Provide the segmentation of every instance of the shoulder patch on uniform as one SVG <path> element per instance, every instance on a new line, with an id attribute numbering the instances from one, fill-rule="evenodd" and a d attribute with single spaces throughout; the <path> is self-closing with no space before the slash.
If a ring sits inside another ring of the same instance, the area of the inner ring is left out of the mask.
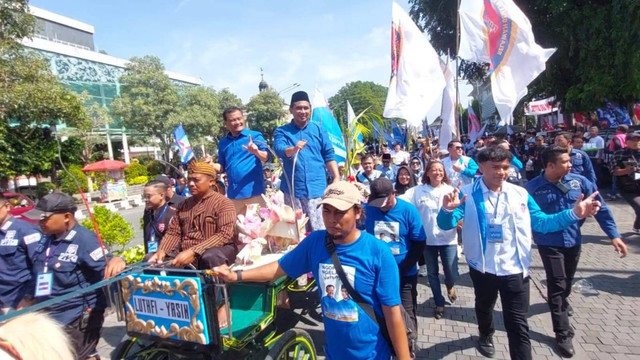
<path id="1" fill-rule="evenodd" d="M 89 254 L 91 258 L 95 261 L 97 261 L 103 257 L 104 256 L 103 251 L 101 247 L 99 247 L 97 248 Z M 106 249 L 105 252 L 106 254 Z"/>
<path id="2" fill-rule="evenodd" d="M 41 234 L 39 233 L 34 233 L 24 237 L 24 240 L 25 244 L 29 245 L 35 242 L 36 242 L 40 241 L 41 237 Z"/>
<path id="3" fill-rule="evenodd" d="M 5 231 L 12 225 L 12 221 L 7 221 L 0 229 L 3 229 L 1 230 Z"/>
<path id="4" fill-rule="evenodd" d="M 76 231 L 75 230 L 71 230 L 67 235 L 65 238 L 65 240 L 72 240 L 76 234 Z"/>
<path id="5" fill-rule="evenodd" d="M 569 183 L 570 188 L 576 190 L 580 189 L 580 182 L 577 180 L 571 180 Z"/>

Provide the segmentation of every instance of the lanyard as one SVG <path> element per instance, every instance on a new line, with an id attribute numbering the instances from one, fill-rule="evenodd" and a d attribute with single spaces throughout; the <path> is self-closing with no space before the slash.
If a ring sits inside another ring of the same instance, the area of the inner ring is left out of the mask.
<path id="1" fill-rule="evenodd" d="M 155 233 L 161 234 L 159 230 L 158 232 L 157 225 L 160 223 L 163 216 L 164 215 L 169 204 L 170 203 L 166 203 L 162 209 L 159 215 L 154 220 L 154 222 L 151 227 L 154 233 L 150 234 L 155 237 Z"/>
<path id="2" fill-rule="evenodd" d="M 489 195 L 487 197 L 488 202 L 494 207 L 493 219 L 495 220 L 497 217 L 497 211 L 499 204 L 501 193 L 502 192 L 498 193 L 496 204 L 494 205 Z"/>
<path id="3" fill-rule="evenodd" d="M 48 264 L 49 260 L 52 256 L 51 254 L 50 256 L 51 248 L 51 241 L 50 241 L 45 253 L 44 266 L 43 272 L 46 273 L 47 273 L 48 269 Z M 63 241 L 62 241 L 54 248 L 53 252 L 55 255 L 55 253 L 59 247 L 63 244 Z"/>

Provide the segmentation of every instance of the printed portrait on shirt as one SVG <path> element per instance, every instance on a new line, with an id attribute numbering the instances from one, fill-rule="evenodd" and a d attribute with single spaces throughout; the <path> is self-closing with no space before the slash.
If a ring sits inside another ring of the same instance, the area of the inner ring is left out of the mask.
<path id="1" fill-rule="evenodd" d="M 400 227 L 398 222 L 382 221 L 375 221 L 374 229 L 374 233 L 377 238 L 388 243 L 391 250 L 394 255 L 400 253 L 400 237 L 399 235 Z"/>
<path id="2" fill-rule="evenodd" d="M 322 291 L 321 303 L 323 314 L 327 317 L 334 320 L 348 322 L 354 322 L 358 321 L 358 309 L 356 304 L 349 294 L 348 290 L 344 286 L 332 264 L 319 263 L 319 273 L 320 276 L 319 285 Z M 347 278 L 352 286 L 354 286 L 355 280 L 355 267 L 343 265 L 343 269 Z"/>

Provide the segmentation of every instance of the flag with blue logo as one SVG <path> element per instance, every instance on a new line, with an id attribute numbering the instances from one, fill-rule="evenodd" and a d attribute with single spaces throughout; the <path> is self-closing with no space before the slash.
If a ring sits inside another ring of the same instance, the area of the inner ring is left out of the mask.
<path id="1" fill-rule="evenodd" d="M 336 119 L 331 112 L 329 108 L 326 100 L 320 91 L 316 89 L 313 101 L 312 122 L 316 123 L 327 131 L 329 139 L 332 144 L 334 149 L 336 162 L 345 162 L 347 155 L 346 148 L 341 130 Z"/>
<path id="2" fill-rule="evenodd" d="M 173 131 L 176 146 L 180 149 L 179 150 L 181 159 L 180 162 L 181 164 L 185 164 L 191 160 L 194 156 L 193 151 L 188 140 L 187 135 L 181 124 Z"/>

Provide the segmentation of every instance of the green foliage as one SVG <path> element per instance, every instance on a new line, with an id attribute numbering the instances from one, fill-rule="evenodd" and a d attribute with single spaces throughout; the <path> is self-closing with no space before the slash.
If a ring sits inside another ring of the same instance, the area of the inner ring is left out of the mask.
<path id="1" fill-rule="evenodd" d="M 147 168 L 143 165 L 139 163 L 135 158 L 129 166 L 125 168 L 124 172 L 125 176 L 125 181 L 127 184 L 131 184 L 131 181 L 135 178 L 141 177 L 142 176 L 146 177 L 148 174 Z"/>
<path id="2" fill-rule="evenodd" d="M 156 160 L 153 160 L 146 165 L 148 173 L 149 176 L 153 176 L 163 174 L 165 170 L 165 166 L 166 165 L 161 162 Z"/>
<path id="3" fill-rule="evenodd" d="M 0 48 L 11 48 L 19 46 L 19 41 L 25 37 L 30 38 L 33 34 L 35 23 L 35 17 L 34 17 L 28 13 L 28 0 L 14 0 L 10 1 L 0 1 L 0 29 Z"/>
<path id="4" fill-rule="evenodd" d="M 165 69 L 159 58 L 151 56 L 133 57 L 128 64 L 124 73 L 118 81 L 122 84 L 120 96 L 112 102 L 113 115 L 122 117 L 124 126 L 130 129 L 149 134 L 161 141 L 161 146 L 167 156 L 173 142 L 169 135 L 178 123 L 170 122 L 170 116 L 179 105 L 179 97 L 177 89 L 171 82 L 170 78 L 164 73 Z"/>
<path id="5" fill-rule="evenodd" d="M 147 176 L 138 176 L 136 177 L 131 179 L 128 183 L 128 185 L 136 185 L 145 184 L 149 181 Z"/>
<path id="6" fill-rule="evenodd" d="M 114 251 L 115 256 L 116 255 L 125 257 L 126 264 L 133 264 L 142 261 L 146 255 L 144 247 L 144 244 L 140 244 L 133 247 L 123 250 L 118 250 Z"/>
<path id="7" fill-rule="evenodd" d="M 36 195 L 39 199 L 40 198 L 48 194 L 56 188 L 56 185 L 50 182 L 41 182 L 36 185 Z"/>
<path id="8" fill-rule="evenodd" d="M 125 247 L 134 236 L 133 228 L 120 214 L 113 212 L 102 206 L 95 206 L 93 209 L 93 214 L 98 226 L 101 238 L 106 245 L 110 247 L 117 246 L 121 249 Z M 83 226 L 93 231 L 93 225 L 91 219 L 88 217 L 81 222 Z"/>
<path id="9" fill-rule="evenodd" d="M 351 105 L 356 115 L 367 109 L 369 114 L 376 115 L 382 119 L 383 112 L 387 94 L 387 87 L 375 83 L 370 81 L 356 81 L 345 84 L 335 95 L 328 99 L 329 103 L 334 115 L 342 122 L 346 124 L 347 114 L 347 100 Z"/>
<path id="10" fill-rule="evenodd" d="M 60 183 L 60 187 L 63 192 L 71 195 L 79 193 L 78 189 L 78 185 L 81 186 L 83 192 L 87 192 L 88 190 L 87 176 L 81 170 L 81 166 L 75 165 L 71 165 L 67 167 L 68 173 L 64 171 L 61 172 L 59 177 Z"/>
<path id="11" fill-rule="evenodd" d="M 529 87 L 529 95 L 524 101 L 537 97 L 555 96 L 562 104 L 565 111 L 590 111 L 602 106 L 605 99 L 629 106 L 640 96 L 640 2 L 633 0 L 592 1 L 588 2 L 575 0 L 529 0 L 518 1 L 518 5 L 530 20 L 536 40 L 544 48 L 557 48 L 556 53 L 547 61 L 547 69 Z M 432 45 L 440 54 L 455 53 L 456 1 L 426 0 L 409 0 L 411 7 L 410 15 L 429 36 Z M 486 64 L 471 65 L 462 61 L 461 72 L 468 79 L 475 81 L 482 79 L 486 74 Z"/>
<path id="12" fill-rule="evenodd" d="M 173 124 L 178 124 L 182 123 L 193 148 L 203 143 L 207 144 L 206 135 L 212 136 L 220 133 L 223 126 L 221 118 L 222 110 L 215 90 L 207 87 L 189 87 L 180 92 L 180 97 L 178 106 L 175 110 L 169 117 L 169 122 Z"/>
<path id="13" fill-rule="evenodd" d="M 154 161 L 154 157 L 150 155 L 140 155 L 135 158 L 139 163 L 145 166 L 147 166 L 150 162 Z"/>
<path id="14" fill-rule="evenodd" d="M 286 116 L 287 112 L 283 109 L 284 101 L 274 89 L 267 89 L 252 97 L 246 106 L 247 114 L 247 122 L 249 127 L 254 130 L 260 131 L 269 143 L 272 139 L 274 130 L 278 127 L 280 120 Z"/>

